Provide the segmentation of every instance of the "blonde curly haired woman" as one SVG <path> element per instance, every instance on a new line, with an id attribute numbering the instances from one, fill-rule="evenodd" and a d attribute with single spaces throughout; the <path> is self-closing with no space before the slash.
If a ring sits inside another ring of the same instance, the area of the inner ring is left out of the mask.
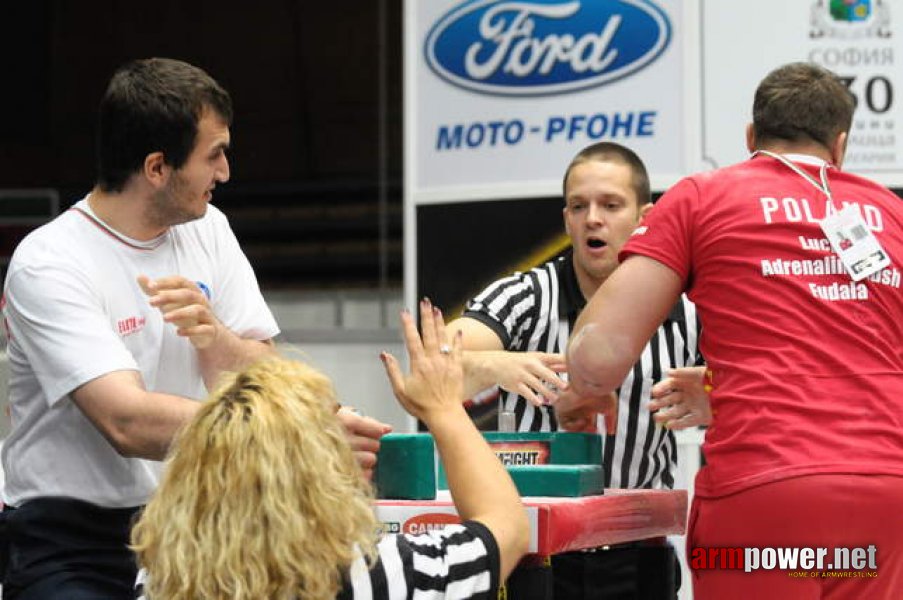
<path id="1" fill-rule="evenodd" d="M 132 542 L 141 567 L 137 595 L 148 600 L 259 599 L 319 599 L 369 597 L 496 598 L 498 583 L 506 578 L 526 549 L 528 530 L 526 516 L 513 483 L 462 408 L 461 337 L 449 342 L 441 313 L 426 301 L 421 303 L 422 338 L 410 314 L 402 314 L 402 328 L 411 363 L 411 375 L 404 376 L 394 356 L 381 354 L 394 391 L 404 408 L 429 426 L 448 473 L 449 485 L 463 523 L 418 536 L 403 534 L 377 539 L 371 492 L 335 415 L 337 405 L 330 380 L 312 368 L 283 358 L 257 363 L 226 380 L 177 439 L 164 479 L 133 530 Z"/>

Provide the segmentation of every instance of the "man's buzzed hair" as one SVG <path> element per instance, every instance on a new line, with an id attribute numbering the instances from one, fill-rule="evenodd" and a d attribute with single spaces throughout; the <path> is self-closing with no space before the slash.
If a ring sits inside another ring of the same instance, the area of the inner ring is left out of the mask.
<path id="1" fill-rule="evenodd" d="M 567 195 L 567 181 L 571 171 L 577 165 L 592 161 L 617 163 L 626 165 L 630 168 L 632 176 L 632 184 L 637 200 L 637 207 L 651 202 L 651 193 L 649 179 L 645 165 L 636 153 L 629 148 L 613 142 L 599 142 L 583 148 L 572 160 L 565 172 L 563 179 L 563 192 L 565 199 Z"/>

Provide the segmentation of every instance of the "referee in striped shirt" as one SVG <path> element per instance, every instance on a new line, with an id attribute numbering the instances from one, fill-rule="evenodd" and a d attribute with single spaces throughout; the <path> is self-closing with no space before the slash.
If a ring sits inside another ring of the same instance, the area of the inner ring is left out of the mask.
<path id="1" fill-rule="evenodd" d="M 449 325 L 463 332 L 468 395 L 496 384 L 500 387 L 500 410 L 514 412 L 517 431 L 554 431 L 560 429 L 552 405 L 559 394 L 567 393 L 564 354 L 571 327 L 587 301 L 618 265 L 618 251 L 652 206 L 649 182 L 645 166 L 634 152 L 618 144 L 603 141 L 583 149 L 573 160 L 564 174 L 564 224 L 573 246 L 567 253 L 525 273 L 517 273 L 494 282 L 469 302 L 462 317 Z M 673 488 L 677 445 L 673 433 L 657 423 L 648 407 L 653 384 L 665 378 L 670 369 L 703 364 L 697 349 L 699 326 L 693 304 L 683 297 L 649 342 L 642 355 L 618 391 L 617 403 L 607 415 L 603 460 L 606 488 Z M 555 598 L 659 598 L 672 596 L 678 571 L 671 546 L 624 546 L 553 556 Z M 571 423 L 561 429 L 575 429 Z"/>

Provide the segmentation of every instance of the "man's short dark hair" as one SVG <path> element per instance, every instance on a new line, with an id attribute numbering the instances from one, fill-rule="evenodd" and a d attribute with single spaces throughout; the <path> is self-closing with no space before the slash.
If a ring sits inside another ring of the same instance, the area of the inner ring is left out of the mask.
<path id="1" fill-rule="evenodd" d="M 795 62 L 780 67 L 770 72 L 760 83 L 756 91 L 753 106 L 753 125 L 757 144 L 778 140 L 797 142 L 811 140 L 829 148 L 838 134 L 850 131 L 856 100 L 843 82 L 832 72 L 813 63 Z"/>
<path id="2" fill-rule="evenodd" d="M 232 119 L 232 104 L 228 93 L 211 77 L 201 69 L 181 61 L 163 58 L 153 58 L 133 61 L 119 68 L 111 79 L 100 105 L 97 135 L 97 182 L 101 189 L 108 192 L 120 192 L 132 174 L 141 169 L 148 154 L 162 151 L 165 163 L 177 169 L 185 163 L 195 144 L 199 122 L 205 110 L 213 110 L 228 126 Z"/>
<path id="3" fill-rule="evenodd" d="M 566 199 L 567 193 L 567 181 L 570 173 L 574 167 L 580 164 L 592 161 L 603 162 L 612 162 L 626 165 L 631 171 L 632 177 L 631 181 L 637 200 L 637 205 L 641 206 L 651 202 L 651 195 L 649 179 L 645 165 L 636 153 L 630 149 L 617 143 L 605 141 L 593 144 L 582 149 L 572 160 L 565 172 L 563 179 L 563 193 Z"/>

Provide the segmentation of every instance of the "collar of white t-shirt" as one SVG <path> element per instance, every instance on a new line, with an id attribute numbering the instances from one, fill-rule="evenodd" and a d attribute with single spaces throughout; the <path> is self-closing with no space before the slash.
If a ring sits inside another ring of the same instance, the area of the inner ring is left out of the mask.
<path id="1" fill-rule="evenodd" d="M 168 238 L 169 228 L 161 235 L 149 240 L 137 240 L 122 234 L 105 223 L 92 209 L 88 200 L 90 194 L 75 206 L 92 219 L 101 227 L 117 238 L 129 245 L 150 250 L 157 248 Z"/>

